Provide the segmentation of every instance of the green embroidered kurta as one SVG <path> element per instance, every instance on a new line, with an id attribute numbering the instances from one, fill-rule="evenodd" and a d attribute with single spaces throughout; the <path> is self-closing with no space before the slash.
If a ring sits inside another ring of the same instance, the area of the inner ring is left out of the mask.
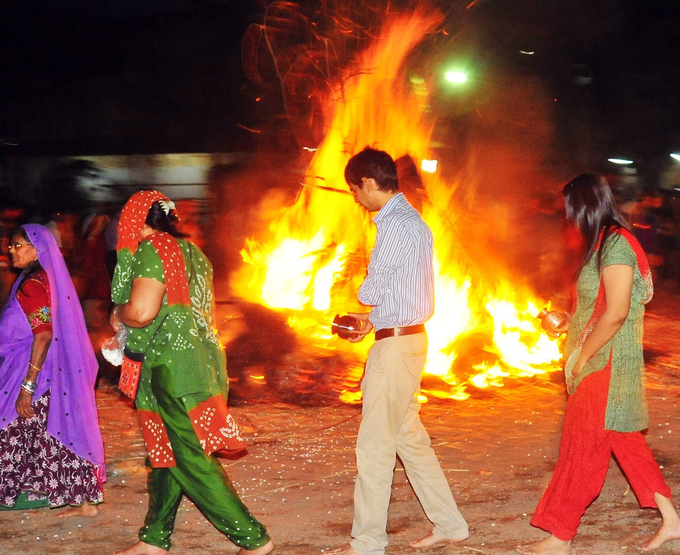
<path id="1" fill-rule="evenodd" d="M 119 251 L 119 262 L 113 284 L 114 300 L 118 303 L 127 301 L 132 282 L 138 278 L 150 278 L 166 284 L 166 290 L 159 313 L 149 325 L 143 328 L 131 328 L 126 350 L 144 354 L 136 400 L 137 414 L 149 455 L 150 464 L 155 468 L 175 466 L 176 459 L 159 406 L 158 395 L 167 395 L 180 400 L 193 424 L 196 436 L 208 455 L 219 450 L 239 451 L 246 447 L 236 424 L 228 409 L 228 378 L 226 372 L 226 359 L 212 326 L 213 295 L 212 280 L 212 266 L 201 250 L 189 242 L 174 239 L 166 234 L 156 234 L 139 244 L 133 257 L 127 250 Z M 173 285 L 166 283 L 168 276 L 167 272 L 171 272 Z M 178 295 L 179 290 L 186 290 L 186 296 Z"/>
<path id="2" fill-rule="evenodd" d="M 611 376 L 605 422 L 605 429 L 621 432 L 631 432 L 646 429 L 648 425 L 648 416 L 645 392 L 643 349 L 643 320 L 645 309 L 644 305 L 650 300 L 653 290 L 645 258 L 641 272 L 638 256 L 645 257 L 638 243 L 629 232 L 611 234 L 605 242 L 601 260 L 601 267 L 620 264 L 631 266 L 635 269 L 629 314 L 621 328 L 610 341 L 601 348 L 588 360 L 581 373 L 574 381 L 574 390 L 588 374 L 604 369 L 611 358 Z M 577 282 L 575 311 L 571 319 L 565 347 L 565 359 L 568 360 L 573 351 L 582 346 L 604 309 L 604 291 L 600 273 L 597 269 L 597 253 L 596 251 L 581 272 Z"/>
<path id="3" fill-rule="evenodd" d="M 184 254 L 189 279 L 191 306 L 179 305 L 168 306 L 166 295 L 158 314 L 151 324 L 142 329 L 131 329 L 127 346 L 131 351 L 145 354 L 137 401 L 138 408 L 157 411 L 150 385 L 151 369 L 161 363 L 177 371 L 168 374 L 173 383 L 165 385 L 177 397 L 185 397 L 189 409 L 213 394 L 222 393 L 226 398 L 228 394 L 228 380 L 226 374 L 226 359 L 215 334 L 212 322 L 213 299 L 212 266 L 203 253 L 191 243 L 182 240 L 178 240 Z M 135 251 L 131 280 L 140 277 L 152 278 L 165 284 L 162 263 L 153 245 L 144 240 Z"/>
<path id="4" fill-rule="evenodd" d="M 184 254 L 190 286 L 191 306 L 179 305 L 168 306 L 166 294 L 158 314 L 151 324 L 144 328 L 131 328 L 127 346 L 132 352 L 145 354 L 136 403 L 139 409 L 158 412 L 156 402 L 151 391 L 151 370 L 161 363 L 176 370 L 169 375 L 172 382 L 166 386 L 177 397 L 185 397 L 189 409 L 213 394 L 222 393 L 226 398 L 228 394 L 228 381 L 226 373 L 226 359 L 214 331 L 212 323 L 213 297 L 212 267 L 209 261 L 199 249 L 187 241 L 178 240 Z M 142 241 L 137 249 L 130 266 L 132 275 L 125 276 L 126 288 L 125 299 L 129 298 L 129 292 L 133 280 L 139 277 L 151 278 L 165 284 L 162 263 L 153 245 L 148 241 Z"/>

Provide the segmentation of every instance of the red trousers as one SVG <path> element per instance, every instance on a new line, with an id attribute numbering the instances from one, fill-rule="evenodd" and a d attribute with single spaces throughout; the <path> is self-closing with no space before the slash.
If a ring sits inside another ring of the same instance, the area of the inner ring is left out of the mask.
<path id="1" fill-rule="evenodd" d="M 606 430 L 604 426 L 610 378 L 610 365 L 604 369 L 589 375 L 579 384 L 575 393 L 568 400 L 557 466 L 551 482 L 543 495 L 531 520 L 531 524 L 549 532 L 560 540 L 569 541 L 575 536 L 582 516 L 587 508 L 601 492 L 608 469 L 611 455 L 615 456 L 637 497 L 641 507 L 657 507 L 653 497 L 656 492 L 670 499 L 671 493 L 662 476 L 658 465 L 641 432 L 624 433 Z"/>

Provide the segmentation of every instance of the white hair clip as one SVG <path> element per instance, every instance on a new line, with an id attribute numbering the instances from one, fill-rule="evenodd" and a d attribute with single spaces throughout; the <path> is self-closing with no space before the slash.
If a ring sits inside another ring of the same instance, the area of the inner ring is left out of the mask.
<path id="1" fill-rule="evenodd" d="M 166 215 L 170 215 L 169 214 L 171 210 L 175 210 L 175 204 L 173 201 L 169 200 L 159 200 L 159 203 L 162 209 Z"/>

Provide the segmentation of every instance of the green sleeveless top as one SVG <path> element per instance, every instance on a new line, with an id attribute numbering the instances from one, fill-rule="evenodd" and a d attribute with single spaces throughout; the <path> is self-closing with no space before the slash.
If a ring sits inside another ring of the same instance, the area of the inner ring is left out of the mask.
<path id="1" fill-rule="evenodd" d="M 586 363 L 581 373 L 574 381 L 574 391 L 583 379 L 592 373 L 604 369 L 611 358 L 611 376 L 605 422 L 605 429 L 621 432 L 632 432 L 648 428 L 648 416 L 645 392 L 643 349 L 643 321 L 645 309 L 644 305 L 652 296 L 650 276 L 641 274 L 636 251 L 644 255 L 633 236 L 625 232 L 610 234 L 603 247 L 601 267 L 620 264 L 631 266 L 635 269 L 629 314 L 622 326 L 612 339 L 597 351 Z M 599 295 L 601 304 L 604 292 L 600 273 L 597 269 L 597 250 L 580 273 L 576 288 L 576 309 L 571 319 L 565 346 L 565 360 L 568 360 L 573 351 L 582 345 L 599 317 L 596 313 Z"/>

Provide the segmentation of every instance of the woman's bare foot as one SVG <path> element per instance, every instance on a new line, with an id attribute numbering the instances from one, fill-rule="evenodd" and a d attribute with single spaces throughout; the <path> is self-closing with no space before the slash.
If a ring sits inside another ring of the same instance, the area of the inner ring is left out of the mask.
<path id="1" fill-rule="evenodd" d="M 164 555 L 169 553 L 168 551 L 163 549 L 140 541 L 134 544 L 126 549 L 122 551 L 115 552 L 115 555 Z"/>
<path id="2" fill-rule="evenodd" d="M 246 550 L 242 548 L 237 552 L 237 555 L 266 555 L 273 552 L 275 547 L 274 542 L 270 540 L 267 544 L 259 548 L 252 550 Z"/>
<path id="3" fill-rule="evenodd" d="M 460 542 L 464 541 L 468 537 L 457 539 L 445 538 L 438 536 L 434 534 L 430 534 L 418 540 L 414 541 L 409 544 L 412 548 L 420 549 L 427 548 L 437 548 L 444 547 L 453 543 Z"/>
<path id="4" fill-rule="evenodd" d="M 57 518 L 67 518 L 80 516 L 87 517 L 94 517 L 99 514 L 99 510 L 97 506 L 92 504 L 84 503 L 83 505 L 71 507 L 61 512 L 57 516 Z"/>
<path id="5" fill-rule="evenodd" d="M 641 546 L 639 550 L 646 552 L 655 551 L 665 543 L 669 541 L 678 540 L 680 539 L 680 521 L 673 523 L 664 523 L 657 532 L 653 538 Z"/>
<path id="6" fill-rule="evenodd" d="M 654 499 L 661 514 L 662 518 L 662 525 L 653 538 L 641 546 L 640 549 L 645 552 L 654 551 L 667 542 L 680 539 L 680 517 L 674 507 L 671 499 L 665 497 L 658 492 L 654 494 Z"/>
<path id="7" fill-rule="evenodd" d="M 571 555 L 571 541 L 566 541 L 560 540 L 551 534 L 549 537 L 541 541 L 531 544 L 517 546 L 516 551 L 521 554 L 526 555 Z"/>

